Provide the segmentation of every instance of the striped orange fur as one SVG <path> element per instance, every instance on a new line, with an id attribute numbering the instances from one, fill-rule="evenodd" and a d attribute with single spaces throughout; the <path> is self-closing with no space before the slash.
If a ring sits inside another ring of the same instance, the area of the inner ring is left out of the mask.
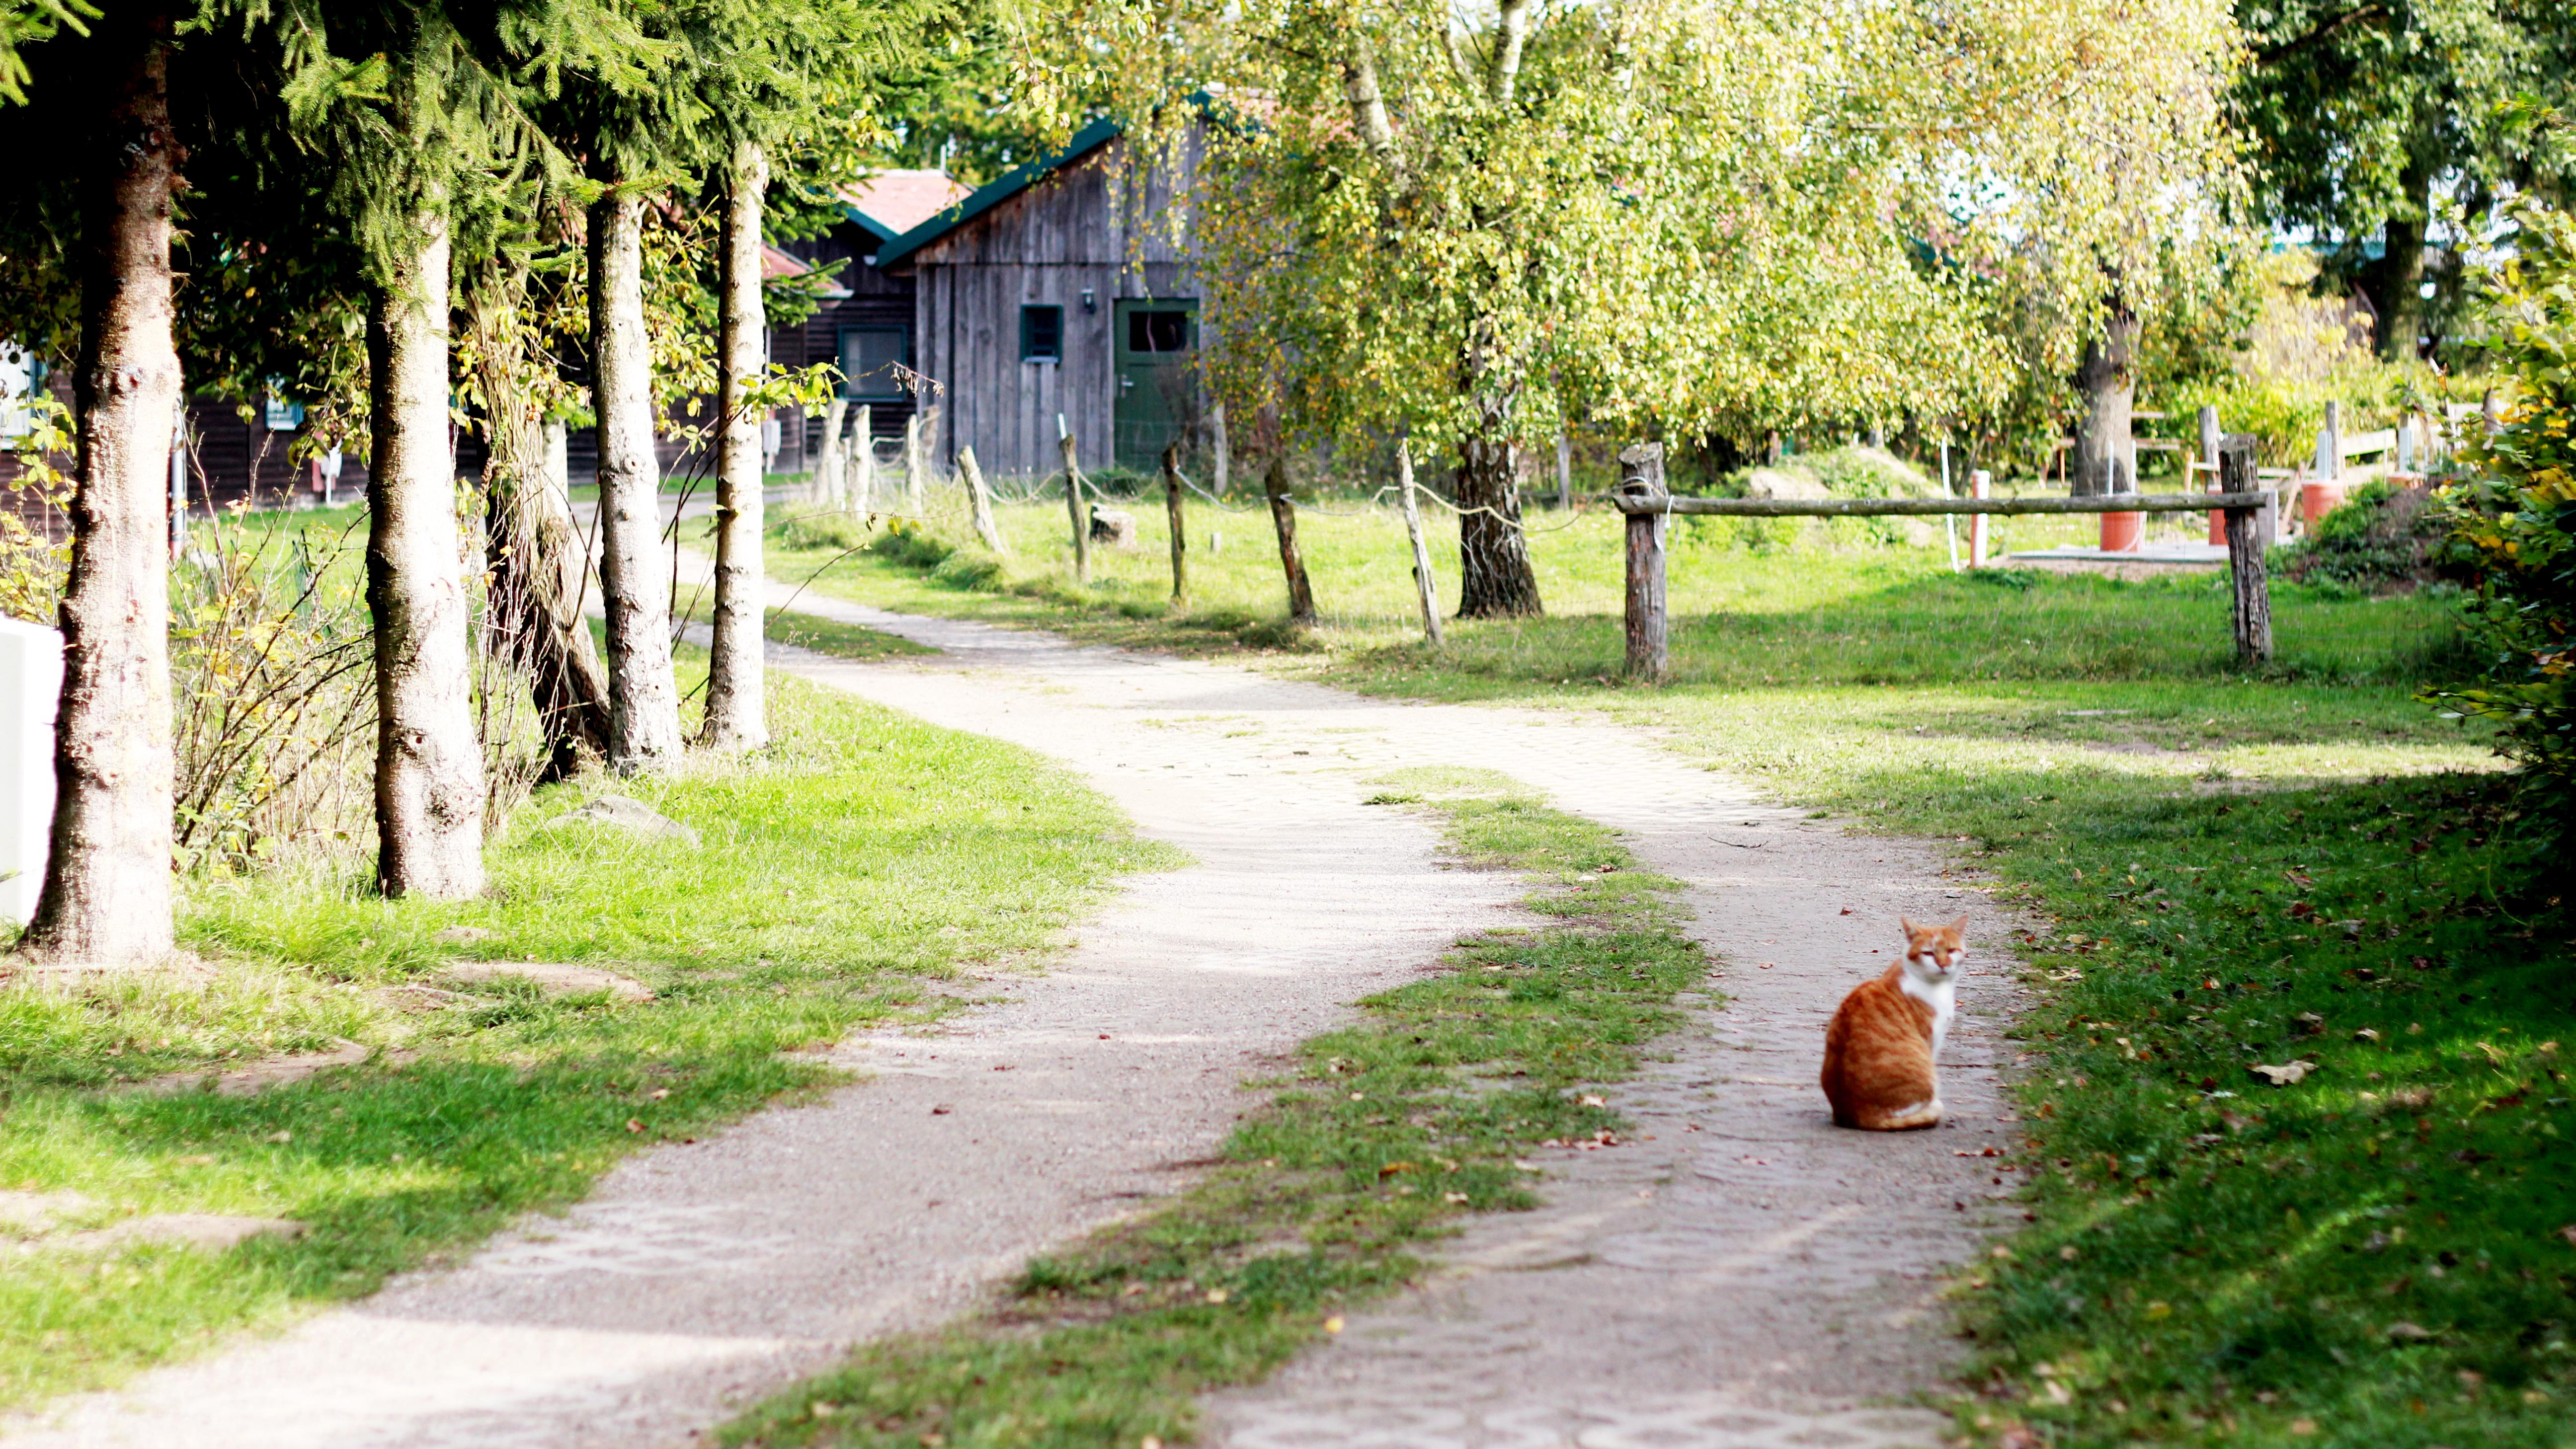
<path id="1" fill-rule="evenodd" d="M 1906 956 L 1878 977 L 1849 992 L 1827 1028 L 1821 1083 L 1837 1125 L 1865 1130 L 1890 1131 L 1933 1127 L 1942 1119 L 1936 1063 L 1955 1011 L 1955 974 L 1966 955 L 1962 939 L 1966 915 L 1942 926 L 1922 926 L 1900 917 L 1907 940 Z"/>

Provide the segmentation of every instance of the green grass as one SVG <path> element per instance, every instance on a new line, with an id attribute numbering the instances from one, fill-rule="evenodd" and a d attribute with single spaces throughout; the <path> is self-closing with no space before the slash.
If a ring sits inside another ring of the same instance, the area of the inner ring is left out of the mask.
<path id="1" fill-rule="evenodd" d="M 1953 577 L 1940 547 L 1750 548 L 1684 532 L 1673 562 L 1675 683 L 1659 690 L 1620 685 L 1616 538 L 1604 519 L 1531 536 L 1551 617 L 1520 623 L 1456 623 L 1437 653 L 1413 638 L 1400 532 L 1384 519 L 1303 521 L 1325 617 L 1320 629 L 1284 635 L 1266 527 L 1234 519 L 1188 614 L 1162 608 L 1157 541 L 1107 561 L 1105 585 L 1082 595 L 1025 559 L 1002 591 L 954 589 L 874 552 L 836 564 L 816 585 L 883 605 L 1051 627 L 1079 636 L 1247 658 L 1270 669 L 1390 695 L 1597 711 L 1659 731 L 1674 749 L 1859 829 L 1941 838 L 2054 927 L 2017 943 L 2036 1004 L 2017 1051 L 2031 1142 L 1998 1176 L 2025 1184 L 2025 1230 L 1958 1283 L 1959 1318 L 1982 1348 L 1961 1429 L 1982 1444 L 2566 1448 L 2576 1442 L 2576 1163 L 2566 1061 L 2576 1050 L 2576 992 L 2561 854 L 2529 832 L 2479 726 L 2442 718 L 2411 695 L 2459 666 L 2457 634 L 2443 600 L 2274 586 L 2277 661 L 2245 672 L 2229 659 L 2225 586 L 2212 575 L 2136 583 L 2053 576 Z M 2249 1068 L 2313 1056 L 2317 1071 L 2277 1088 Z M 1454 526 L 1443 522 L 1443 586 L 1454 594 Z"/>
<path id="2" fill-rule="evenodd" d="M 843 1369 L 777 1396 L 724 1431 L 724 1444 L 1130 1449 L 1148 1436 L 1176 1442 L 1192 1432 L 1195 1393 L 1258 1378 L 1339 1325 L 1338 1314 L 1419 1276 L 1423 1253 L 1463 1213 L 1528 1207 L 1533 1201 L 1515 1156 L 1541 1140 L 1618 1129 L 1620 1120 L 1578 1090 L 1632 1073 L 1647 1042 L 1679 1025 L 1673 994 L 1702 980 L 1706 963 L 1672 917 L 1672 882 L 1640 873 L 1606 830 L 1511 794 L 1457 794 L 1492 783 L 1411 776 L 1383 781 L 1389 793 L 1434 798 L 1455 849 L 1475 864 L 1529 873 L 1532 908 L 1554 919 L 1541 931 L 1499 931 L 1462 941 L 1437 974 L 1363 1001 L 1360 1022 L 1303 1043 L 1269 1103 L 1235 1130 L 1207 1177 L 1166 1205 L 1030 1265 L 991 1309 L 945 1331 L 868 1345 Z"/>
<path id="3" fill-rule="evenodd" d="M 223 1212 L 302 1219 L 311 1231 L 218 1254 L 165 1246 L 86 1256 L 45 1248 L 0 1251 L 0 1404 L 112 1383 L 143 1365 L 205 1348 L 229 1332 L 370 1292 L 397 1270 L 454 1259 L 522 1211 L 564 1207 L 630 1151 L 691 1136 L 834 1079 L 795 1050 L 835 1040 L 859 1025 L 935 1016 L 972 976 L 1044 948 L 1117 871 L 1169 866 L 1175 853 L 1132 836 L 1109 804 L 1027 753 L 777 678 L 771 683 L 776 747 L 745 762 L 693 760 L 667 778 L 579 782 L 542 793 L 488 850 L 494 890 L 473 902 L 386 901 L 369 893 L 363 866 L 187 884 L 181 933 L 212 967 L 206 981 L 0 989 L 0 1188 L 82 1191 L 101 1205 L 72 1227 L 153 1211 Z M 452 959 L 593 963 L 645 981 L 659 996 L 646 1006 L 485 985 L 444 1010 L 405 1011 L 399 987 L 437 983 Z M 119 1091 L 155 1074 L 325 1046 L 336 1037 L 377 1048 L 373 1060 L 249 1097 Z M 701 830 L 702 850 L 546 826 L 590 792 L 613 787 Z"/>

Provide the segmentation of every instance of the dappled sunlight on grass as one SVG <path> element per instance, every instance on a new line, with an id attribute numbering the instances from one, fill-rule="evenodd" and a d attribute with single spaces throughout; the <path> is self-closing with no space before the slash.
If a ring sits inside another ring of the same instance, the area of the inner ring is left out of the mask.
<path id="1" fill-rule="evenodd" d="M 362 861 L 188 884 L 180 924 L 206 968 L 194 974 L 0 990 L 0 1188 L 84 1193 L 92 1205 L 54 1225 L 65 1232 L 158 1212 L 227 1213 L 305 1223 L 294 1239 L 255 1238 L 223 1252 L 159 1245 L 76 1252 L 0 1228 L 0 1404 L 114 1381 L 138 1367 L 310 1305 L 372 1292 L 391 1273 L 458 1254 L 524 1211 L 568 1204 L 637 1147 L 690 1137 L 835 1077 L 801 1051 L 871 1023 L 928 1019 L 951 1004 L 931 983 L 1042 952 L 1118 872 L 1174 866 L 1179 853 L 1133 837 L 1107 803 L 1025 751 L 946 731 L 782 677 L 771 680 L 774 748 L 746 760 L 692 759 L 666 777 L 582 780 L 541 794 L 487 851 L 494 890 L 469 902 L 388 901 L 371 893 Z M 370 1059 L 246 1096 L 138 1090 L 134 1084 L 172 1070 L 220 1071 L 345 1040 L 373 1050 Z M 551 823 L 593 793 L 633 795 L 701 832 L 699 848 Z M 656 993 L 649 1003 L 622 1002 L 605 989 L 547 990 L 528 980 L 466 981 L 445 974 L 459 962 L 608 966 Z"/>

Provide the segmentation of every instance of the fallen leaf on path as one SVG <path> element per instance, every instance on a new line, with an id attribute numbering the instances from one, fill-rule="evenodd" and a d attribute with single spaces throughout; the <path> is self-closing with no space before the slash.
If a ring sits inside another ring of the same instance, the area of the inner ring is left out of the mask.
<path id="1" fill-rule="evenodd" d="M 1323 1325 L 1324 1331 L 1329 1334 L 1338 1334 L 1343 1331 L 1345 1324 L 1344 1318 L 1338 1315 L 1327 1317 Z"/>
<path id="2" fill-rule="evenodd" d="M 1228 1301 L 1229 1291 L 1223 1288 L 1212 1288 L 1206 1292 L 1206 1302 L 1212 1305 L 1221 1305 Z"/>
<path id="3" fill-rule="evenodd" d="M 1580 1099 L 1580 1105 L 1597 1107 L 1607 1105 L 1602 1097 L 1592 1094 L 1585 1094 Z"/>
<path id="4" fill-rule="evenodd" d="M 639 1133 L 645 1129 L 639 1119 L 629 1118 L 625 1124 L 625 1129 L 631 1133 Z"/>
<path id="5" fill-rule="evenodd" d="M 1382 1165 L 1378 1171 L 1378 1175 L 1381 1179 L 1401 1173 L 1415 1171 L 1415 1165 L 1408 1161 L 1399 1161 Z"/>
<path id="6" fill-rule="evenodd" d="M 1466 1204 L 1471 1200 L 1467 1194 L 1456 1192 L 1448 1192 L 1443 1195 L 1444 1202 L 1451 1204 Z"/>
<path id="7" fill-rule="evenodd" d="M 944 1115 L 952 1113 L 953 1109 L 950 1105 L 934 1105 L 931 1110 L 931 1115 Z"/>
<path id="8" fill-rule="evenodd" d="M 2277 1086 L 2293 1085 L 2299 1082 L 2314 1069 L 2314 1065 L 2305 1061 L 2294 1060 L 2280 1065 L 2252 1064 L 2249 1069 L 2253 1073 L 2263 1077 Z"/>
<path id="9" fill-rule="evenodd" d="M 2568 1242 L 2572 1246 L 2576 1246 L 2576 1224 L 2569 1224 L 2557 1230 L 2557 1235 Z"/>

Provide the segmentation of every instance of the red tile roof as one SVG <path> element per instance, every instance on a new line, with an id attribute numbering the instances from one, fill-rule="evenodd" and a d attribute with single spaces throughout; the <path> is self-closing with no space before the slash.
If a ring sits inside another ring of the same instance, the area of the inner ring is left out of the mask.
<path id="1" fill-rule="evenodd" d="M 841 190 L 842 199 L 893 237 L 908 232 L 970 194 L 970 189 L 937 169 L 883 171 Z"/>

